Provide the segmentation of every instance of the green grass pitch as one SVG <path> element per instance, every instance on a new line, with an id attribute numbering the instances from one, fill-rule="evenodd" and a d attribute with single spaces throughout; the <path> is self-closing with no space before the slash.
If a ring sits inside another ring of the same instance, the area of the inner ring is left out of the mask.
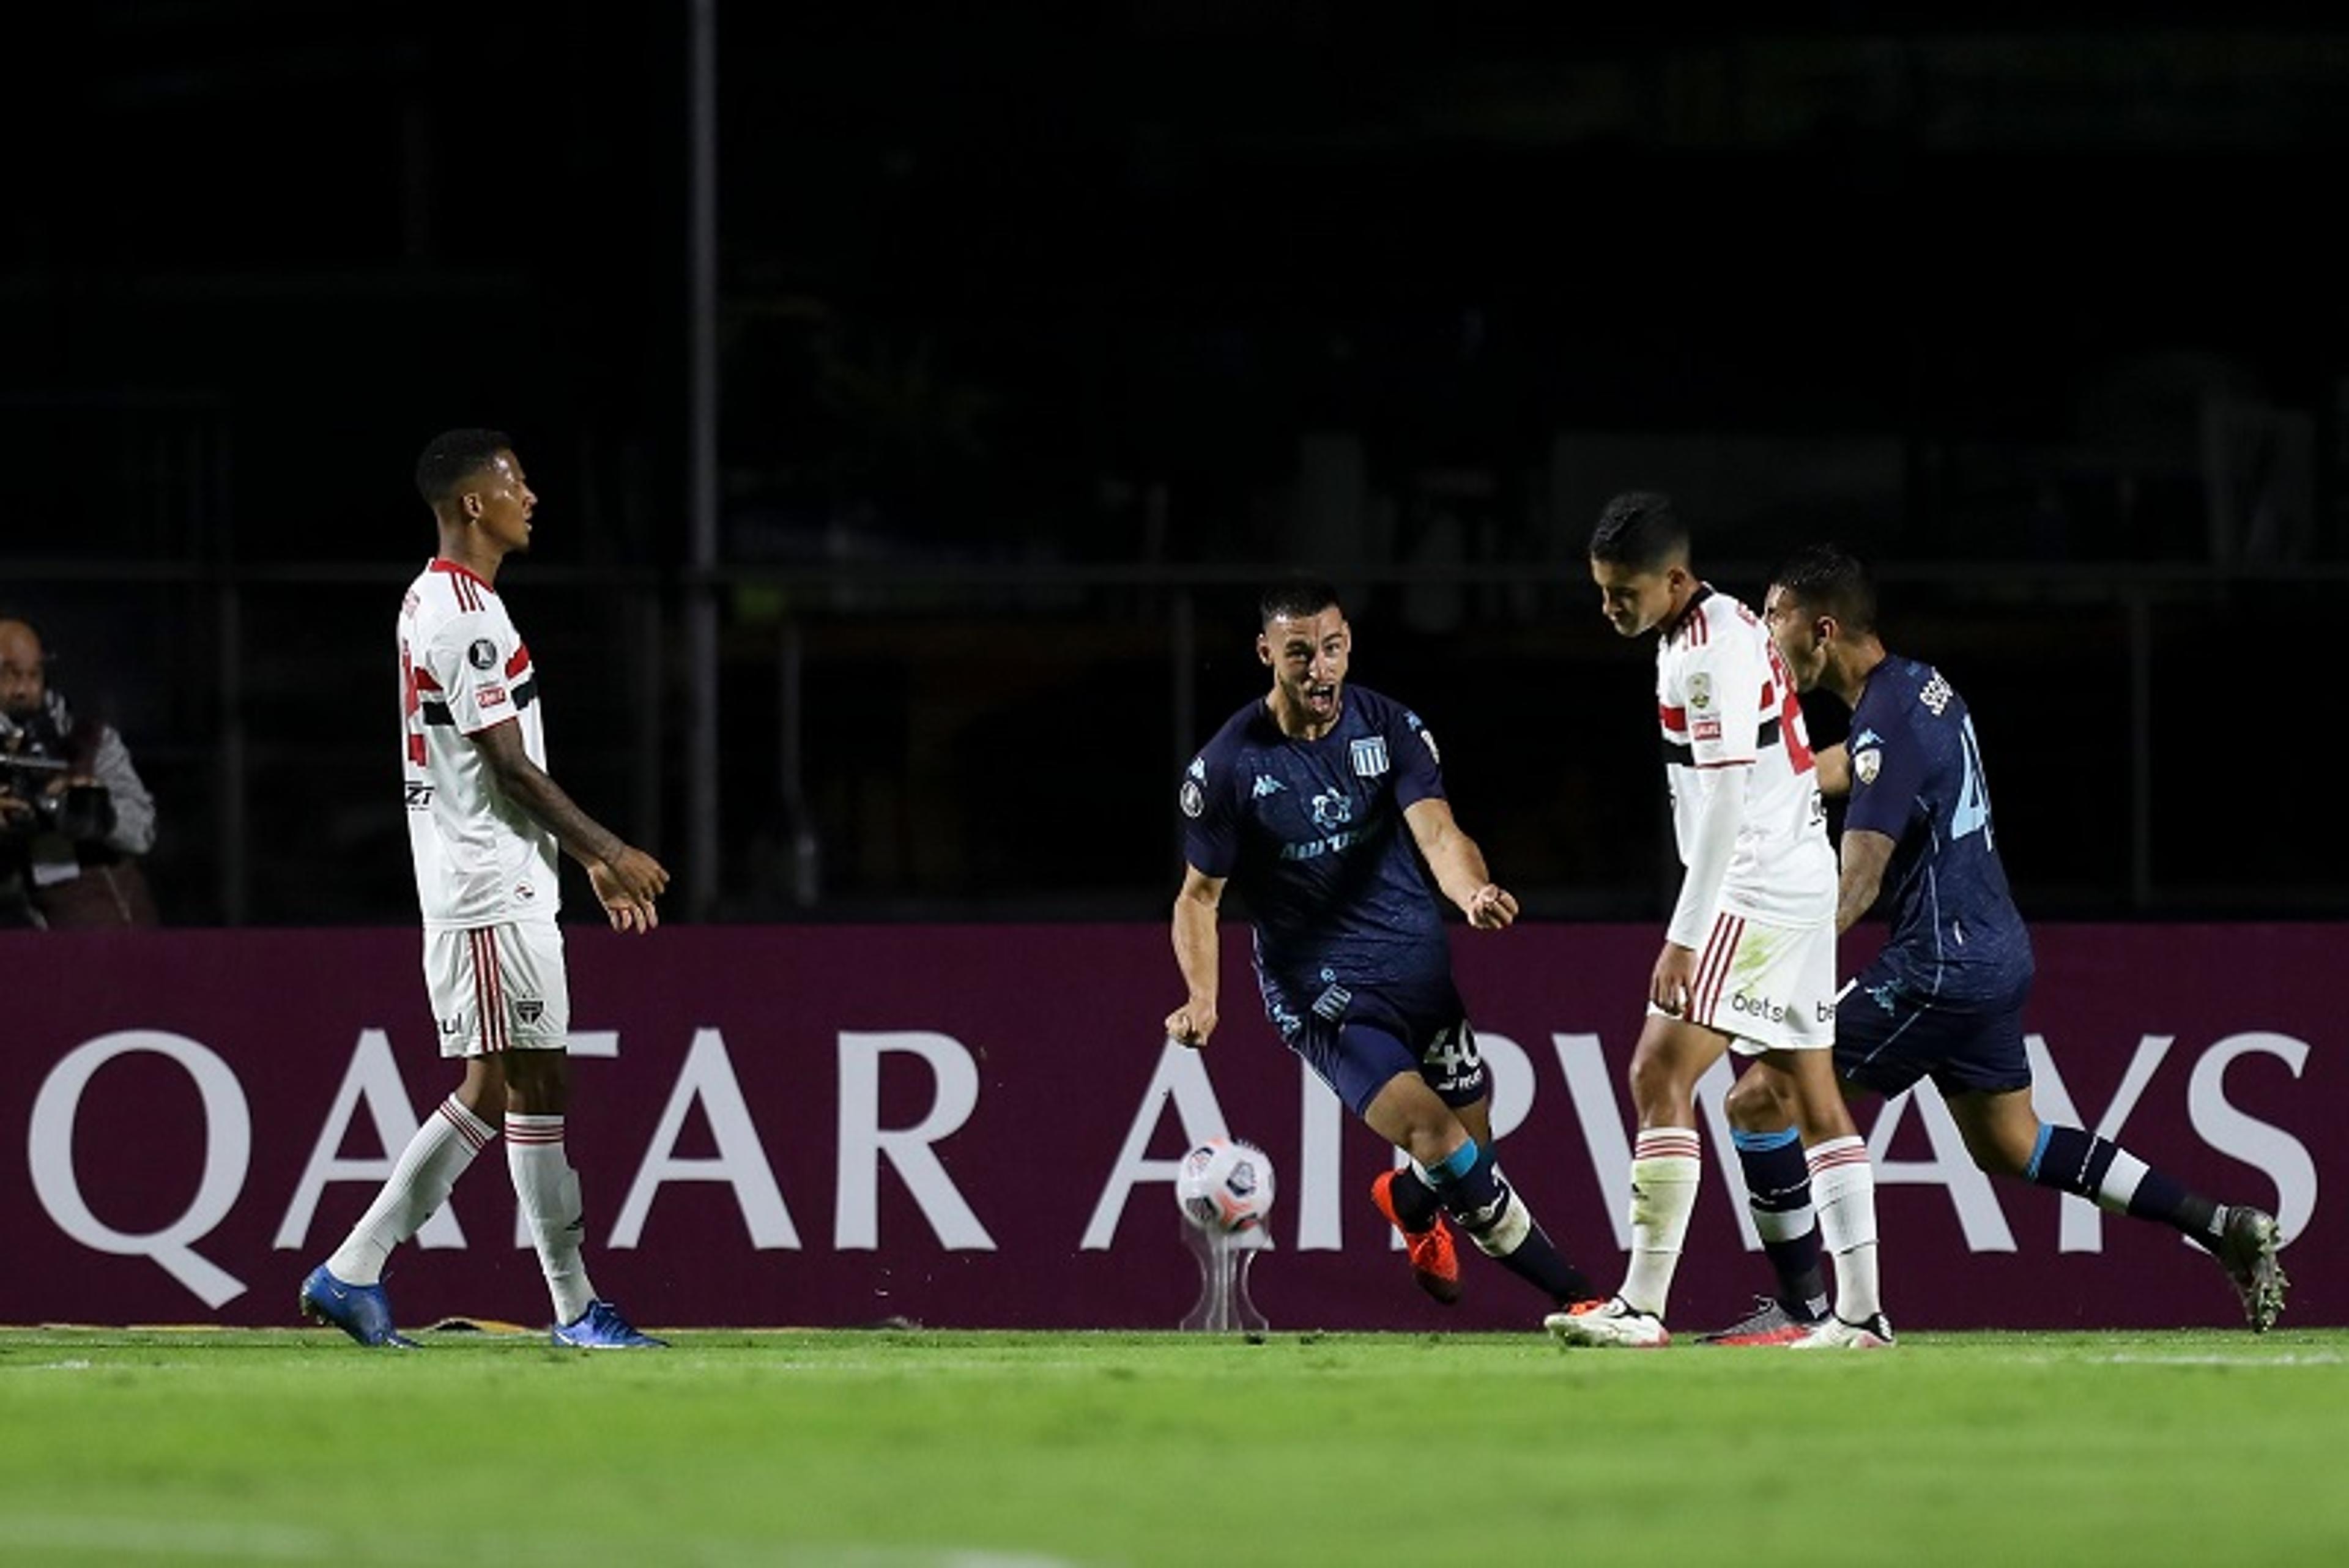
<path id="1" fill-rule="evenodd" d="M 2029 1564 L 2307 1564 L 2349 1563 L 2349 1492 L 2337 1479 L 2349 1413 L 2349 1331 L 1909 1334 L 1893 1353 L 1811 1355 L 1679 1345 L 1664 1352 L 1561 1351 L 1537 1333 L 1516 1335 L 1089 1334 L 806 1331 L 678 1333 L 668 1352 L 578 1354 L 516 1334 L 428 1333 L 423 1352 L 364 1352 L 330 1331 L 0 1329 L 0 1563 L 17 1568 L 111 1563 L 965 1568 L 1135 1565 L 1797 1563 L 2014 1568 Z"/>

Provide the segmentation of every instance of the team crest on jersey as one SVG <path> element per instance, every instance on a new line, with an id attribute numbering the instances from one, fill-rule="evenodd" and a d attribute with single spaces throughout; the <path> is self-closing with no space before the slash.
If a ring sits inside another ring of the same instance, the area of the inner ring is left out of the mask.
<path id="1" fill-rule="evenodd" d="M 1881 753 L 1874 747 L 1855 753 L 1851 759 L 1854 774 L 1861 784 L 1873 784 L 1880 769 Z"/>
<path id="2" fill-rule="evenodd" d="M 495 667 L 498 662 L 497 650 L 493 642 L 488 639 L 481 639 L 471 642 L 467 654 L 468 661 L 474 669 L 486 670 Z"/>
<path id="3" fill-rule="evenodd" d="M 1195 819 L 1201 815 L 1204 808 L 1204 794 L 1197 781 L 1186 778 L 1181 786 L 1178 795 L 1178 803 L 1184 815 Z"/>
<path id="4" fill-rule="evenodd" d="M 1693 708 L 1709 708 L 1712 703 L 1711 678 L 1708 672 L 1699 671 L 1692 676 L 1689 688 L 1690 705 Z"/>
<path id="5" fill-rule="evenodd" d="M 1374 778 L 1389 772 L 1390 760 L 1383 736 L 1353 740 L 1350 746 L 1353 771 L 1359 777 Z"/>
<path id="6" fill-rule="evenodd" d="M 528 998 L 516 1000 L 513 1008 L 516 1018 L 523 1023 L 534 1025 L 543 1019 L 544 1012 L 544 1003 L 541 999 Z"/>

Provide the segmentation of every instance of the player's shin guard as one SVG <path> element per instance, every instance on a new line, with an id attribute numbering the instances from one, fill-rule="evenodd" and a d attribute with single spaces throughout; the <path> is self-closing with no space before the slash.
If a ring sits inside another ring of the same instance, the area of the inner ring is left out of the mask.
<path id="1" fill-rule="evenodd" d="M 446 1201 L 454 1183 L 498 1132 L 451 1096 L 427 1117 L 403 1150 L 384 1187 L 326 1264 L 336 1280 L 350 1284 L 371 1285 L 379 1282 L 387 1256 L 398 1244 L 411 1238 Z"/>
<path id="2" fill-rule="evenodd" d="M 1771 1133 L 1734 1132 L 1733 1141 L 1746 1185 L 1751 1215 L 1777 1278 L 1777 1297 L 1784 1309 L 1797 1318 L 1818 1319 L 1829 1311 L 1808 1167 L 1795 1127 Z"/>
<path id="3" fill-rule="evenodd" d="M 1500 1173 L 1490 1149 L 1471 1139 L 1443 1162 L 1428 1169 L 1428 1180 L 1443 1207 L 1479 1250 L 1547 1294 L 1553 1303 L 1563 1304 L 1588 1298 L 1593 1293 L 1588 1280 L 1562 1255 Z"/>
<path id="4" fill-rule="evenodd" d="M 566 1158 L 564 1116 L 509 1113 L 505 1118 L 509 1168 L 521 1209 L 527 1220 L 548 1284 L 557 1324 L 574 1323 L 595 1298 L 582 1256 L 584 1235 L 584 1203 L 577 1176 Z"/>
<path id="5" fill-rule="evenodd" d="M 1807 1151 L 1821 1240 L 1833 1260 L 1836 1276 L 1835 1315 L 1847 1323 L 1868 1323 L 1882 1307 L 1878 1265 L 1878 1232 L 1875 1210 L 1873 1173 L 1864 1140 L 1856 1136 L 1825 1141 Z"/>
<path id="6" fill-rule="evenodd" d="M 2043 1125 L 2024 1177 L 2031 1182 L 2093 1200 L 2106 1210 L 2168 1224 L 2207 1249 L 2216 1250 L 2223 1227 L 2223 1217 L 2215 1202 L 2194 1192 L 2110 1141 L 2075 1127 Z"/>
<path id="7" fill-rule="evenodd" d="M 1639 1132 L 1630 1170 L 1630 1222 L 1632 1234 L 1631 1258 L 1619 1294 L 1627 1305 L 1661 1319 L 1682 1249 L 1701 1177 L 1700 1140 L 1693 1128 L 1657 1127 Z"/>

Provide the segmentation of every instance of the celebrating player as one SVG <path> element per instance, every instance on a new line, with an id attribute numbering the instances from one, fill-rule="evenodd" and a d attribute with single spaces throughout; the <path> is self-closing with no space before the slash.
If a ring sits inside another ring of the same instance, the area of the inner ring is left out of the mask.
<path id="1" fill-rule="evenodd" d="M 1692 574 L 1688 532 L 1665 495 L 1627 492 L 1608 503 L 1588 547 L 1605 618 L 1626 639 L 1656 630 L 1659 706 L 1674 826 L 1684 878 L 1650 984 L 1646 1018 L 1629 1070 L 1639 1126 L 1630 1176 L 1631 1260 L 1616 1294 L 1550 1315 L 1545 1325 L 1567 1345 L 1658 1346 L 1670 1343 L 1663 1314 L 1700 1180 L 1693 1085 L 1727 1049 L 1747 1059 L 1744 1076 L 1770 1084 L 1801 1125 L 1799 1137 L 1736 1141 L 1757 1225 L 1767 1245 L 1782 1248 L 1812 1221 L 1808 1202 L 1796 1211 L 1787 1194 L 1816 1194 L 1816 1220 L 1837 1272 L 1834 1309 L 1795 1343 L 1799 1347 L 1889 1347 L 1894 1335 L 1879 1306 L 1872 1167 L 1833 1078 L 1836 868 L 1798 700 L 1766 632 L 1752 611 Z M 1808 1293 L 1825 1307 L 1814 1262 Z"/>
<path id="2" fill-rule="evenodd" d="M 493 585 L 504 557 L 528 549 L 536 499 L 504 433 L 460 429 L 437 436 L 419 456 L 416 483 L 438 520 L 439 553 L 408 588 L 398 625 L 408 823 L 425 932 L 424 971 L 443 1056 L 463 1059 L 463 1080 L 408 1144 L 385 1186 L 338 1249 L 303 1282 L 298 1300 L 306 1315 L 341 1328 L 362 1345 L 413 1346 L 396 1328 L 380 1280 L 388 1255 L 431 1217 L 477 1154 L 503 1128 L 509 1169 L 554 1301 L 554 1343 L 584 1348 L 657 1347 L 593 1291 L 582 1257 L 584 1225 L 580 1184 L 564 1149 L 569 1005 L 559 907 L 557 846 L 581 862 L 615 929 L 645 933 L 657 926 L 656 900 L 668 881 L 661 864 L 590 819 L 546 774 L 543 703 L 533 662 Z"/>
<path id="3" fill-rule="evenodd" d="M 1476 929 L 1504 929 L 1518 914 L 1517 900 L 1490 879 L 1480 848 L 1456 824 L 1444 792 L 1437 742 L 1413 711 L 1347 680 L 1352 633 L 1329 584 L 1309 581 L 1277 586 L 1261 597 L 1257 657 L 1272 671 L 1270 694 L 1235 713 L 1190 763 L 1179 789 L 1187 867 L 1172 916 L 1173 946 L 1187 997 L 1164 1021 L 1170 1039 L 1203 1047 L 1217 1026 L 1220 992 L 1217 911 L 1227 881 L 1237 885 L 1254 924 L 1257 974 L 1268 1015 L 1283 1039 L 1367 1125 L 1410 1157 L 1411 1167 L 1381 1174 L 1372 1199 L 1406 1240 L 1413 1277 L 1427 1293 L 1448 1305 L 1460 1296 L 1458 1258 L 1444 1216 L 1449 1215 L 1478 1248 L 1561 1305 L 1588 1295 L 1588 1281 L 1561 1256 L 1496 1167 L 1491 1145 L 1488 1078 L 1453 978 L 1446 928 L 1425 873 Z"/>
<path id="4" fill-rule="evenodd" d="M 2101 1137 L 2036 1117 L 2021 1017 L 2035 975 L 2032 942 L 2002 868 L 1976 732 L 1965 701 L 1935 668 L 1887 651 L 1878 631 L 1876 591 L 1862 562 L 1834 545 L 1801 550 L 1775 574 L 1764 607 L 1769 632 L 1803 691 L 1824 686 L 1852 709 L 1849 739 L 1819 753 L 1822 789 L 1850 797 L 1843 823 L 1836 926 L 1846 930 L 1885 896 L 1891 931 L 1873 961 L 1847 990 L 1836 1017 L 1834 1060 L 1847 1094 L 1897 1095 L 1929 1075 L 1941 1093 L 1978 1168 L 2094 1200 L 2106 1210 L 2172 1226 L 2215 1257 L 2238 1292 L 2251 1329 L 2264 1333 L 2280 1315 L 2288 1282 L 2277 1262 L 2277 1221 L 2257 1207 L 2214 1203 Z M 1785 1112 L 1760 1084 L 1739 1084 L 1730 1099 L 1737 1126 L 1785 1126 Z M 1787 1330 L 1785 1287 L 1729 1336 L 1749 1342 Z"/>

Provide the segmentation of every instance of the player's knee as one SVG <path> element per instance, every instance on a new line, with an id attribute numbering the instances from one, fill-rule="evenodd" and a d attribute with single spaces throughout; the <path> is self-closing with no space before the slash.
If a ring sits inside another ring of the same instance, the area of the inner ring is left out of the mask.
<path id="1" fill-rule="evenodd" d="M 1723 1104 L 1731 1125 L 1737 1130 L 1756 1133 L 1778 1132 L 1794 1124 L 1794 1109 L 1762 1072 L 1750 1069 L 1738 1076 Z"/>

